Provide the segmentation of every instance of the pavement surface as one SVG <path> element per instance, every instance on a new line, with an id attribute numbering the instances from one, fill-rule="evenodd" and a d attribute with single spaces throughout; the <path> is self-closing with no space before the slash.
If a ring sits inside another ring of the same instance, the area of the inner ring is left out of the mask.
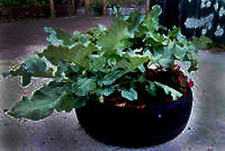
<path id="1" fill-rule="evenodd" d="M 30 46 L 41 45 L 47 45 L 46 37 L 47 33 L 44 31 L 44 27 L 52 27 L 53 29 L 58 28 L 66 30 L 66 31 L 72 35 L 72 33 L 76 30 L 80 31 L 81 30 L 86 30 L 97 25 L 97 23 L 103 24 L 104 25 L 108 27 L 110 24 L 110 18 L 112 17 L 101 17 L 97 18 L 93 17 L 77 16 L 75 17 L 50 19 L 28 20 L 13 21 L 9 23 L 8 22 L 4 22 L 0 23 L 0 60 L 9 60 L 17 58 L 26 55 L 27 55 L 31 52 L 26 48 Z"/>
<path id="2" fill-rule="evenodd" d="M 35 123 L 20 121 L 7 117 L 1 109 L 6 108 L 10 108 L 12 104 L 18 100 L 21 93 L 29 93 L 43 82 L 37 80 L 32 82 L 32 86 L 27 91 L 18 86 L 18 79 L 10 79 L 6 80 L 0 79 L 0 151 L 87 151 L 193 151 L 224 151 L 225 145 L 225 105 L 224 100 L 225 96 L 224 92 L 225 88 L 224 84 L 225 80 L 225 54 L 212 54 L 199 51 L 199 71 L 189 76 L 198 81 L 197 89 L 193 89 L 194 102 L 190 119 L 188 124 L 183 132 L 179 136 L 167 143 L 160 145 L 151 147 L 135 149 L 131 148 L 124 148 L 113 146 L 109 146 L 96 141 L 88 136 L 81 128 L 77 120 L 75 112 L 56 114 L 44 120 Z M 42 49 L 48 44 L 46 40 L 46 34 L 43 27 L 61 28 L 66 30 L 71 34 L 76 30 L 86 30 L 94 26 L 98 23 L 102 24 L 108 27 L 110 24 L 110 17 L 103 17 L 99 18 L 78 16 L 77 17 L 65 18 L 32 20 L 28 22 L 21 21 L 6 23 L 0 23 L 0 73 L 4 71 L 8 71 L 9 67 L 16 66 L 21 60 L 30 57 L 35 48 Z M 183 70 L 187 69 L 187 65 L 182 65 Z"/>

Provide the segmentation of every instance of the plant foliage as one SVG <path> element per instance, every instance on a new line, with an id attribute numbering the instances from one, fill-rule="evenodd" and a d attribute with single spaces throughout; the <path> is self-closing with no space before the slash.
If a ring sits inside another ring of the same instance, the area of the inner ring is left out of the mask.
<path id="1" fill-rule="evenodd" d="M 61 29 L 44 28 L 48 34 L 47 39 L 49 43 L 46 49 L 40 52 L 36 52 L 37 57 L 28 59 L 16 69 L 2 74 L 3 77 L 12 76 L 23 76 L 23 86 L 28 86 L 33 77 L 44 78 L 50 78 L 53 80 L 46 86 L 42 86 L 39 90 L 35 91 L 30 99 L 25 96 L 13 106 L 8 115 L 18 118 L 27 118 L 33 120 L 37 120 L 42 119 L 52 114 L 54 109 L 59 112 L 64 111 L 69 112 L 74 108 L 78 108 L 86 105 L 86 101 L 93 97 L 104 103 L 104 96 L 109 96 L 115 92 L 119 92 L 123 98 L 133 102 L 139 98 L 138 92 L 138 88 L 144 87 L 148 94 L 154 96 L 156 95 L 156 90 L 160 87 L 167 94 L 171 94 L 174 100 L 182 96 L 183 94 L 168 86 L 159 82 L 151 82 L 146 79 L 146 74 L 148 69 L 165 69 L 169 68 L 173 65 L 175 60 L 186 61 L 192 63 L 189 72 L 197 71 L 197 58 L 189 56 L 197 53 L 198 43 L 189 41 L 181 33 L 180 28 L 174 26 L 173 30 L 168 30 L 159 24 L 159 16 L 162 11 L 159 5 L 155 5 L 152 11 L 147 11 L 145 15 L 137 11 L 132 12 L 127 16 L 123 16 L 121 12 L 114 9 L 117 17 L 112 20 L 111 25 L 107 30 L 103 25 L 98 25 L 86 31 L 76 31 L 72 36 Z M 44 58 L 53 65 L 57 67 L 55 70 L 47 66 Z M 195 41 L 200 40 L 203 47 L 210 41 L 205 42 L 201 39 L 194 38 Z"/>

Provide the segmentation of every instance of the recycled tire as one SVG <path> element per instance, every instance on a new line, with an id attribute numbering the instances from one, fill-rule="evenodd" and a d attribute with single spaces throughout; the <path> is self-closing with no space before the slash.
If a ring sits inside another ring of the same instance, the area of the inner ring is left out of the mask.
<path id="1" fill-rule="evenodd" d="M 132 147 L 136 148 L 141 147 L 147 147 L 161 144 L 169 141 L 173 139 L 179 135 L 183 131 L 187 124 L 191 113 L 192 105 L 192 92 L 190 88 L 187 88 L 187 94 L 182 97 L 179 101 L 169 104 L 159 105 L 147 108 L 122 108 L 120 107 L 106 108 L 99 103 L 98 105 L 90 105 L 77 109 L 76 110 L 77 117 L 80 124 L 87 134 L 96 140 L 104 143 L 108 145 L 120 146 L 125 147 Z"/>

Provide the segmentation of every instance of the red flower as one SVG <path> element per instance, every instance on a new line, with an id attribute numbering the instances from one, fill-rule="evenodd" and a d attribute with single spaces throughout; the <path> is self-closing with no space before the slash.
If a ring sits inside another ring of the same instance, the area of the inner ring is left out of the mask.
<path id="1" fill-rule="evenodd" d="M 153 73 L 149 71 L 148 74 L 151 78 L 153 75 Z"/>
<path id="2" fill-rule="evenodd" d="M 183 80 L 180 76 L 179 78 L 179 83 L 182 83 L 183 81 Z"/>
<path id="3" fill-rule="evenodd" d="M 177 102 L 181 99 L 179 98 L 177 99 L 173 100 L 176 102 Z"/>
<path id="4" fill-rule="evenodd" d="M 188 84 L 189 86 L 189 87 L 193 88 L 194 86 L 194 81 L 190 79 L 189 80 Z"/>
<path id="5" fill-rule="evenodd" d="M 187 93 L 187 89 L 185 88 L 183 91 L 184 95 L 185 94 Z"/>
<path id="6" fill-rule="evenodd" d="M 155 73 L 158 73 L 158 71 L 156 70 L 152 71 Z"/>
<path id="7" fill-rule="evenodd" d="M 142 104 L 144 105 L 140 105 L 136 108 L 142 108 L 142 109 L 146 107 L 146 105 Z"/>
<path id="8" fill-rule="evenodd" d="M 136 108 L 136 105 L 134 104 L 126 104 L 126 107 L 131 108 Z"/>
<path id="9" fill-rule="evenodd" d="M 175 66 L 173 64 L 171 67 L 171 70 L 174 70 Z"/>

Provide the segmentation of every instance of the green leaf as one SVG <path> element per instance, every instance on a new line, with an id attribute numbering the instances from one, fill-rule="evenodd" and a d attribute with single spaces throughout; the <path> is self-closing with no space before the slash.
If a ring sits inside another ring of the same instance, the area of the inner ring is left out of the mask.
<path id="1" fill-rule="evenodd" d="M 144 38 L 144 40 L 146 44 L 150 44 L 153 48 L 162 46 L 166 46 L 170 44 L 171 43 L 170 39 L 166 36 L 156 32 L 151 32 L 147 34 L 146 38 Z"/>
<path id="2" fill-rule="evenodd" d="M 173 30 L 169 30 L 168 35 L 170 38 L 175 39 L 179 33 L 180 31 L 180 27 L 173 27 Z"/>
<path id="3" fill-rule="evenodd" d="M 209 38 L 205 36 L 201 36 L 200 38 L 196 37 L 193 37 L 192 40 L 191 40 L 194 46 L 197 47 L 198 50 L 202 49 L 206 49 L 209 48 L 209 44 L 213 43 L 213 41 Z"/>
<path id="4" fill-rule="evenodd" d="M 113 93 L 115 89 L 111 86 L 111 87 L 100 89 L 97 91 L 97 95 L 102 96 L 100 95 L 108 96 Z"/>
<path id="5" fill-rule="evenodd" d="M 195 61 L 195 59 L 189 57 L 188 54 L 189 53 L 185 53 L 184 58 L 183 56 L 182 61 Z"/>
<path id="6" fill-rule="evenodd" d="M 154 39 L 155 38 L 150 37 L 146 39 L 145 42 L 146 44 L 150 44 L 153 48 L 161 46 L 163 46 L 162 42 Z"/>
<path id="7" fill-rule="evenodd" d="M 17 69 L 11 70 L 9 71 L 9 75 L 14 76 L 12 77 L 21 76 L 22 81 L 21 82 L 22 86 L 25 87 L 29 85 L 31 81 L 31 73 L 28 73 L 26 68 L 26 64 L 25 63 L 21 63 L 19 67 Z"/>
<path id="8" fill-rule="evenodd" d="M 79 37 L 83 34 L 81 31 L 74 31 L 73 34 L 73 39 L 76 43 L 77 42 L 79 41 Z"/>
<path id="9" fill-rule="evenodd" d="M 24 87 L 28 86 L 31 82 L 31 78 L 32 74 L 27 72 L 23 72 L 22 75 L 22 83 L 21 83 L 23 87 Z"/>
<path id="10" fill-rule="evenodd" d="M 111 24 L 111 25 L 108 29 L 106 34 L 100 37 L 99 42 L 98 40 L 98 45 L 101 46 L 102 46 L 102 48 L 101 50 L 107 58 L 111 56 L 112 54 L 116 53 L 117 49 L 123 49 L 125 46 L 122 40 L 130 35 L 128 32 L 127 23 L 125 21 L 119 20 L 114 19 Z"/>
<path id="11" fill-rule="evenodd" d="M 116 5 L 115 7 L 114 5 L 112 13 L 116 15 L 116 18 L 122 20 L 126 20 L 126 18 L 123 14 L 121 10 L 117 11 Z"/>
<path id="12" fill-rule="evenodd" d="M 179 43 L 185 46 L 188 46 L 189 45 L 189 41 L 187 40 L 186 36 L 182 35 L 180 28 L 179 27 L 179 31 L 176 36 L 177 43 Z"/>
<path id="13" fill-rule="evenodd" d="M 83 78 L 84 79 L 80 79 L 76 82 L 75 87 L 74 89 L 73 87 L 73 92 L 78 96 L 84 96 L 88 95 L 90 91 L 95 89 L 97 87 L 96 83 L 93 79 Z"/>
<path id="14" fill-rule="evenodd" d="M 131 71 L 132 71 L 137 68 L 144 63 L 150 60 L 149 59 L 149 58 L 145 56 L 141 56 L 135 55 L 124 54 L 124 59 L 123 59 L 115 64 L 116 65 L 112 68 L 112 72 L 111 72 L 104 77 L 99 83 L 101 86 L 101 84 L 108 85 L 112 84 L 112 83 L 125 74 Z M 123 70 L 120 69 L 122 68 Z"/>
<path id="15" fill-rule="evenodd" d="M 158 5 L 154 5 L 152 8 L 152 11 L 151 11 L 154 17 L 160 16 L 162 14 L 162 10 L 161 6 L 157 4 Z"/>
<path id="16" fill-rule="evenodd" d="M 139 31 L 135 32 L 135 37 L 137 37 L 138 38 L 144 36 L 142 35 L 147 35 L 145 34 L 149 32 L 149 31 L 147 27 L 143 25 L 139 25 L 138 30 Z"/>
<path id="17" fill-rule="evenodd" d="M 67 68 L 64 73 L 66 74 L 64 75 L 70 79 L 70 80 L 75 81 L 76 81 L 78 77 L 79 77 L 81 73 L 80 72 L 79 67 L 78 67 L 71 63 Z"/>
<path id="18" fill-rule="evenodd" d="M 154 82 L 148 81 L 149 85 L 149 86 L 146 87 L 146 89 L 149 95 L 150 94 L 152 96 L 157 96 L 156 90 L 157 90 L 156 86 Z"/>
<path id="19" fill-rule="evenodd" d="M 140 25 L 144 18 L 144 14 L 143 16 L 142 13 L 137 10 L 134 11 L 129 14 L 129 16 L 127 20 L 126 20 L 128 24 L 128 30 L 131 34 L 131 38 L 135 37 L 134 36 L 134 33 L 137 29 L 139 25 Z"/>
<path id="20" fill-rule="evenodd" d="M 43 59 L 37 58 L 35 56 L 24 61 L 17 69 L 11 70 L 9 71 L 8 75 L 10 75 L 14 77 L 19 76 L 21 76 L 22 80 L 21 83 L 23 87 L 25 87 L 29 85 L 31 81 L 31 77 L 35 77 L 50 78 L 54 78 L 52 74 L 53 70 L 50 68 L 48 69 L 46 64 Z"/>
<path id="21" fill-rule="evenodd" d="M 47 33 L 47 35 L 46 39 L 50 45 L 63 45 L 63 41 L 59 39 L 57 39 L 55 35 L 56 35 L 56 33 L 51 27 L 47 28 L 49 27 L 44 27 L 44 29 Z"/>
<path id="22" fill-rule="evenodd" d="M 62 29 L 55 29 L 56 34 L 56 38 L 62 40 L 63 41 L 63 45 L 70 45 L 68 46 L 75 44 L 75 40 L 74 42 L 73 37 L 64 30 Z"/>
<path id="23" fill-rule="evenodd" d="M 131 90 L 122 90 L 121 93 L 122 97 L 123 97 L 131 101 L 136 100 L 138 96 L 137 92 L 132 88 L 129 89 Z"/>
<path id="24" fill-rule="evenodd" d="M 105 85 L 107 86 L 110 85 L 119 78 L 123 75 L 123 70 L 118 69 L 108 74 L 98 81 L 98 85 L 102 86 Z"/>
<path id="25" fill-rule="evenodd" d="M 150 32 L 153 31 L 158 30 L 158 29 L 160 26 L 159 21 L 159 17 L 162 12 L 162 10 L 160 6 L 159 5 L 155 5 L 151 8 L 154 8 L 150 11 L 147 11 L 145 17 L 143 21 L 143 25 L 144 25 L 148 28 Z"/>
<path id="26" fill-rule="evenodd" d="M 156 47 L 158 48 L 153 48 L 154 53 L 153 57 L 153 62 L 155 62 L 165 67 L 171 67 L 172 64 L 174 64 L 174 59 L 172 55 L 172 52 L 171 47 Z M 156 61 L 154 58 L 157 58 Z"/>
<path id="27" fill-rule="evenodd" d="M 95 45 L 91 43 L 86 47 L 83 45 L 79 43 L 70 49 L 68 47 L 58 46 L 48 45 L 47 49 L 46 49 L 42 52 L 38 54 L 39 58 L 41 56 L 46 56 L 44 57 L 54 65 L 57 66 L 58 62 L 65 60 L 64 61 L 72 62 L 82 68 L 88 68 L 89 70 L 89 59 L 90 61 L 89 55 L 93 52 L 98 51 L 98 49 Z"/>
<path id="28" fill-rule="evenodd" d="M 144 65 L 143 64 L 139 66 L 138 69 L 143 73 L 146 71 Z"/>
<path id="29" fill-rule="evenodd" d="M 31 98 L 30 99 L 26 96 L 23 96 L 23 97 L 20 101 L 15 103 L 11 109 L 9 110 L 8 115 L 9 115 L 15 118 L 26 118 L 34 121 L 45 118 L 49 116 L 53 113 L 55 104 L 59 101 L 60 96 L 66 91 L 67 85 L 64 83 L 58 83 L 54 81 L 51 82 L 47 85 L 49 86 L 44 86 L 40 89 L 34 92 Z"/>
<path id="30" fill-rule="evenodd" d="M 78 42 L 84 45 L 85 46 L 86 46 L 91 42 L 88 37 L 88 35 L 81 35 L 78 40 Z"/>
<path id="31" fill-rule="evenodd" d="M 163 88 L 165 93 L 168 95 L 170 93 L 172 94 L 170 95 L 174 98 L 172 99 L 175 100 L 181 97 L 183 94 L 178 91 L 177 91 L 174 89 L 168 86 L 156 81 L 153 82 L 158 86 L 162 87 Z"/>
<path id="32" fill-rule="evenodd" d="M 80 108 L 86 105 L 87 101 L 88 100 L 84 97 L 85 98 L 80 97 L 80 98 L 76 100 L 74 106 L 72 107 L 76 108 Z"/>
<path id="33" fill-rule="evenodd" d="M 57 43 L 58 42 L 62 45 L 70 45 L 68 46 L 75 44 L 75 40 L 74 42 L 73 37 L 64 30 L 62 29 L 57 29 L 53 30 L 50 26 L 50 28 L 46 27 L 44 29 L 48 34 L 46 40 L 51 44 Z"/>
<path id="34" fill-rule="evenodd" d="M 60 61 L 59 63 L 58 61 L 57 69 L 55 73 L 55 78 L 58 82 L 63 80 L 64 78 L 64 74 L 63 74 L 67 69 L 69 67 L 69 63 L 65 61 Z"/>
<path id="35" fill-rule="evenodd" d="M 108 71 L 104 68 L 106 64 L 106 58 L 104 56 L 100 55 L 90 55 L 90 66 L 93 71 L 99 71 L 106 72 Z"/>
<path id="36" fill-rule="evenodd" d="M 191 65 L 188 70 L 189 74 L 190 73 L 193 71 L 197 71 L 198 69 L 198 61 L 196 60 L 192 61 L 191 60 Z"/>
<path id="37" fill-rule="evenodd" d="M 64 93 L 60 99 L 54 107 L 57 112 L 60 112 L 64 110 L 67 112 L 68 112 L 72 111 L 73 107 L 74 107 L 75 103 L 78 99 L 79 98 L 75 96 L 72 92 L 73 91 L 69 91 L 69 92 Z"/>
<path id="38" fill-rule="evenodd" d="M 96 27 L 98 32 L 102 32 L 107 30 L 106 26 L 105 26 L 101 24 L 97 24 Z"/>
<path id="39" fill-rule="evenodd" d="M 24 63 L 26 64 L 26 68 L 27 72 L 32 73 L 37 73 L 35 74 L 41 73 L 47 70 L 47 65 L 45 61 L 44 60 L 44 59 L 36 57 L 31 57 L 33 58 L 30 58 L 26 60 L 25 61 Z"/>
<path id="40" fill-rule="evenodd" d="M 125 68 L 124 74 L 126 74 L 126 73 L 131 71 L 137 68 L 143 64 L 144 63 L 150 60 L 149 59 L 147 56 L 133 54 L 125 53 L 127 54 L 123 54 L 123 58 L 125 59 L 120 60 L 115 66 L 113 69 L 114 70 L 118 68 Z"/>

